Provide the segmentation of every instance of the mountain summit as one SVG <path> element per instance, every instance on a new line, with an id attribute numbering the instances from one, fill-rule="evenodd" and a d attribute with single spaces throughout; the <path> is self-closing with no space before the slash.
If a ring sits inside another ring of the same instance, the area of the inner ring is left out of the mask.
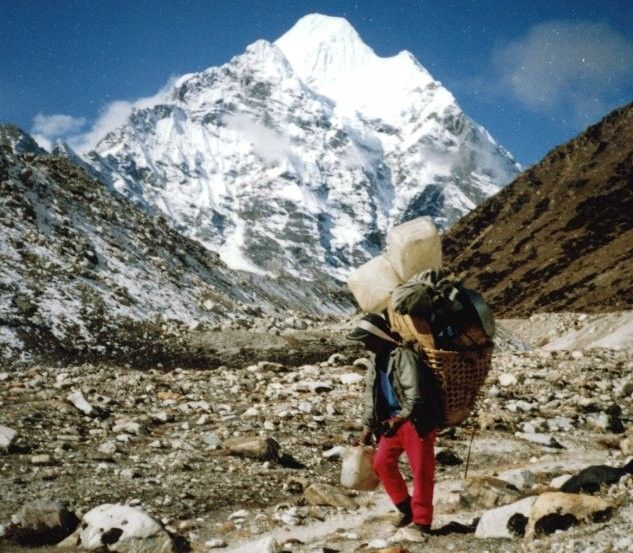
<path id="1" fill-rule="evenodd" d="M 367 117 L 376 117 L 394 124 L 403 123 L 407 113 L 401 109 L 411 104 L 417 95 L 424 96 L 424 90 L 428 87 L 434 88 L 439 85 L 408 51 L 403 51 L 394 57 L 384 58 L 377 56 L 371 48 L 365 44 L 352 26 L 343 18 L 312 14 L 299 20 L 294 27 L 276 41 L 275 45 L 280 48 L 299 77 L 315 91 L 334 100 L 341 113 L 352 115 L 359 113 Z M 441 94 L 435 94 L 436 100 L 451 104 L 455 99 L 443 88 Z"/>
<path id="2" fill-rule="evenodd" d="M 230 267 L 271 275 L 290 274 L 304 279 L 345 278 L 351 269 L 378 253 L 389 226 L 422 215 L 430 215 L 444 229 L 510 181 L 519 170 L 511 156 L 480 126 L 471 121 L 461 110 L 450 93 L 406 51 L 388 59 L 377 56 L 346 20 L 314 14 L 305 17 L 273 44 L 260 39 L 225 65 L 181 77 L 157 105 L 135 110 L 123 126 L 108 134 L 83 158 L 105 183 L 151 213 L 162 212 L 177 230 L 217 252 Z"/>

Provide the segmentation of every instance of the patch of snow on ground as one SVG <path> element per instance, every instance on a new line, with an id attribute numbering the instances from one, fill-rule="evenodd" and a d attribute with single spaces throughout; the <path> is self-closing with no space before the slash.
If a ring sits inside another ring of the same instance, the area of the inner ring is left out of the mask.
<path id="1" fill-rule="evenodd" d="M 4 326 L 0 326 L 0 348 L 7 348 L 7 351 L 3 352 L 5 357 L 9 357 L 11 354 L 11 350 L 22 350 L 24 346 L 23 342 L 19 339 L 14 329 Z"/>
<path id="2" fill-rule="evenodd" d="M 633 311 L 624 311 L 626 312 L 602 314 L 596 318 L 592 316 L 585 319 L 586 324 L 569 332 L 545 345 L 544 350 L 574 350 L 594 348 L 612 348 L 621 349 L 633 347 Z"/>

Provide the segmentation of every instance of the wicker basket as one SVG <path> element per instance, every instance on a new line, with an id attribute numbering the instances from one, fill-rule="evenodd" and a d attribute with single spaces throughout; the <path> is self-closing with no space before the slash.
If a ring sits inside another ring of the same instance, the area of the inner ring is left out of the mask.
<path id="1" fill-rule="evenodd" d="M 468 417 L 473 409 L 480 389 L 484 383 L 491 366 L 493 346 L 490 345 L 484 348 L 462 351 L 449 351 L 420 347 L 419 351 L 422 358 L 430 367 L 437 379 L 442 391 L 443 413 L 443 427 L 458 425 Z"/>
<path id="2" fill-rule="evenodd" d="M 416 343 L 419 347 L 432 349 L 435 348 L 435 341 L 429 324 L 424 318 L 401 314 L 395 311 L 390 303 L 388 310 L 388 318 L 392 328 L 401 336 L 404 341 Z"/>
<path id="3" fill-rule="evenodd" d="M 470 333 L 459 337 L 455 345 L 471 347 L 455 351 L 441 350 L 437 349 L 431 329 L 427 321 L 422 317 L 398 314 L 390 304 L 388 308 L 388 317 L 392 328 L 407 342 L 413 342 L 421 357 L 429 366 L 437 379 L 442 392 L 443 416 L 443 427 L 459 425 L 468 417 L 474 408 L 478 393 L 490 371 L 493 347 L 485 334 Z"/>

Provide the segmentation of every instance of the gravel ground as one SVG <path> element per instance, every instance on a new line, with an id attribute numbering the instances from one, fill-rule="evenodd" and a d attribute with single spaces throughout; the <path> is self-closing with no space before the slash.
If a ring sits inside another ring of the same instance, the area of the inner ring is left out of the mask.
<path id="1" fill-rule="evenodd" d="M 25 501 L 42 497 L 66 501 L 79 515 L 102 503 L 121 502 L 140 506 L 176 532 L 188 538 L 195 551 L 207 551 L 206 540 L 224 539 L 231 550 L 257 551 L 266 536 L 301 540 L 285 547 L 296 553 L 327 547 L 340 551 L 364 551 L 373 540 L 391 537 L 390 508 L 382 492 L 352 493 L 361 508 L 350 512 L 332 507 L 308 505 L 302 490 L 312 483 L 338 483 L 341 460 L 322 456 L 332 447 L 348 443 L 359 431 L 360 398 L 364 368 L 359 350 L 331 355 L 341 328 L 313 334 L 311 360 L 293 363 L 293 357 L 271 361 L 264 336 L 240 346 L 252 359 L 239 366 L 208 366 L 197 369 L 141 369 L 109 365 L 35 366 L 20 372 L 0 372 L 0 423 L 17 431 L 18 436 L 9 453 L 0 454 L 0 525 L 5 525 Z M 458 460 L 466 460 L 471 429 L 476 428 L 468 473 L 491 476 L 513 468 L 526 468 L 534 474 L 537 486 L 547 486 L 552 478 L 592 464 L 623 465 L 626 457 L 619 447 L 623 429 L 630 427 L 633 414 L 632 350 L 596 349 L 581 351 L 510 351 L 504 346 L 497 353 L 477 411 L 463 427 L 442 432 L 436 450 L 451 450 Z M 428 544 L 405 543 L 408 551 L 465 551 L 627 551 L 624 539 L 633 532 L 633 481 L 629 479 L 599 493 L 621 503 L 610 522 L 582 526 L 538 540 L 479 540 L 470 535 L 427 538 Z M 450 466 L 437 465 L 436 527 L 453 520 L 469 522 L 486 510 L 480 507 L 466 509 L 458 503 L 465 464 Z M 269 437 L 279 443 L 284 456 L 267 461 L 239 457 L 231 453 L 229 440 L 252 436 Z M 79 390 L 95 411 L 89 416 L 81 412 L 67 397 Z M 563 447 L 546 447 L 530 441 L 527 435 L 548 435 Z M 18 552 L 24 549 L 0 540 L 0 551 Z M 318 361 L 318 344 L 329 344 Z M 247 510 L 243 516 L 230 518 L 238 510 Z M 212 341 L 211 335 L 193 339 Z"/>

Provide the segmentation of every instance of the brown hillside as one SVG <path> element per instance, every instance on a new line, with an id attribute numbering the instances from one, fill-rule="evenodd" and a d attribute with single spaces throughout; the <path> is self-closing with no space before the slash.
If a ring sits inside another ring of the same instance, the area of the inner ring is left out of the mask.
<path id="1" fill-rule="evenodd" d="M 447 266 L 467 284 L 481 291 L 500 316 L 515 316 L 547 311 L 576 311 L 597 312 L 633 308 L 633 103 L 614 111 L 571 141 L 554 149 L 539 163 L 523 173 L 511 184 L 479 206 L 447 231 L 443 238 L 443 248 Z"/>

